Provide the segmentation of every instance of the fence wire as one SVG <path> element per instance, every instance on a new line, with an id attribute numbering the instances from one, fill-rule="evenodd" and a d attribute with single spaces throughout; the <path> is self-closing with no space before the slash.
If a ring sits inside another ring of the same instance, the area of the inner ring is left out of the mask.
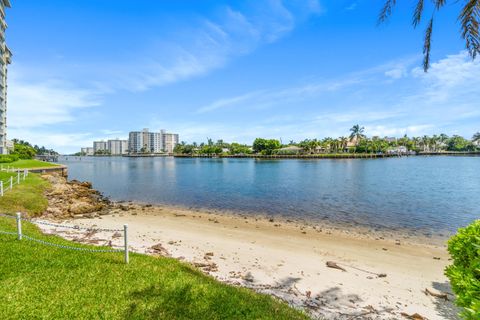
<path id="1" fill-rule="evenodd" d="M 11 215 L 1 214 L 0 212 L 0 216 L 8 218 L 16 219 L 16 217 Z"/>
<path id="2" fill-rule="evenodd" d="M 76 230 L 92 231 L 101 232 L 123 232 L 123 229 L 114 229 L 98 228 L 94 228 L 75 226 L 58 224 L 42 221 L 31 220 L 22 218 L 22 220 L 30 222 L 34 224 L 37 224 L 49 226 L 61 228 L 66 228 Z"/>
<path id="3" fill-rule="evenodd" d="M 107 253 L 120 252 L 124 250 L 122 249 L 93 249 L 76 247 L 58 244 L 49 242 L 31 237 L 26 235 L 22 235 L 22 237 L 28 240 L 39 243 L 44 245 L 65 249 L 79 251 L 91 252 L 96 253 L 100 252 L 103 253 Z"/>
<path id="4" fill-rule="evenodd" d="M 55 247 L 63 249 L 95 253 L 111 253 L 124 252 L 125 249 L 94 249 L 77 247 L 59 244 L 46 241 L 42 240 L 22 234 L 22 238 L 26 239 L 30 241 L 34 242 L 48 246 Z M 100 231 L 119 232 L 124 230 L 116 229 L 87 228 L 85 227 L 73 226 L 57 224 L 40 221 L 36 221 L 28 219 L 22 218 L 20 219 L 34 224 L 40 224 L 49 226 L 67 228 L 76 230 L 95 231 Z M 0 230 L 0 234 L 4 234 L 17 236 L 19 234 L 16 232 L 9 232 Z M 16 219 L 16 216 L 9 215 L 0 213 L 0 216 L 5 218 Z"/>
<path id="5" fill-rule="evenodd" d="M 8 232 L 0 230 L 0 234 L 14 235 L 17 236 L 17 233 L 15 232 Z"/>

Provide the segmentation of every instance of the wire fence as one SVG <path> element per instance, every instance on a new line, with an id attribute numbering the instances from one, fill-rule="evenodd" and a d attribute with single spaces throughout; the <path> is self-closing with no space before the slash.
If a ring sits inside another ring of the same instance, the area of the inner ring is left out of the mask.
<path id="1" fill-rule="evenodd" d="M 13 186 L 18 185 L 23 181 L 25 181 L 27 176 L 29 175 L 29 173 L 28 169 L 21 169 L 8 166 L 4 168 L 3 165 L 0 165 L 0 172 L 2 172 L 11 173 L 10 177 L 6 180 L 0 179 L 0 196 L 3 197 L 5 192 L 13 189 Z"/>
<path id="2" fill-rule="evenodd" d="M 21 213 L 17 213 L 16 216 L 0 214 L 1 217 L 6 218 L 15 219 L 17 232 L 12 232 L 0 230 L 0 234 L 15 235 L 19 241 L 24 239 L 30 241 L 47 246 L 63 249 L 85 252 L 98 253 L 113 253 L 124 252 L 124 260 L 127 265 L 129 262 L 128 237 L 128 226 L 126 223 L 123 229 L 88 228 L 79 226 L 59 224 L 22 218 Z M 124 243 L 122 248 L 117 249 L 113 248 L 109 249 L 95 249 L 66 245 L 47 241 L 29 236 L 23 233 L 22 228 L 22 221 L 26 221 L 33 224 L 49 226 L 57 228 L 62 228 L 87 231 L 88 232 L 123 232 Z"/>

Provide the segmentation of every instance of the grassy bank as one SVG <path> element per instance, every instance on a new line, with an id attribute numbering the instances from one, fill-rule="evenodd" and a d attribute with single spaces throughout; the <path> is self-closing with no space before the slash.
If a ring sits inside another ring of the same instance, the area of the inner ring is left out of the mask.
<path id="1" fill-rule="evenodd" d="M 39 168 L 48 167 L 52 167 L 59 166 L 56 164 L 42 161 L 32 159 L 34 160 L 18 160 L 14 162 L 5 164 L 3 164 L 4 169 L 8 166 L 15 168 L 22 169 Z"/>
<path id="2" fill-rule="evenodd" d="M 39 215 L 47 209 L 48 202 L 44 195 L 45 190 L 49 187 L 49 183 L 41 178 L 40 176 L 33 174 L 29 174 L 24 182 L 23 179 L 19 185 L 14 185 L 13 190 L 9 190 L 5 191 L 4 196 L 0 198 L 0 213 L 11 213 L 20 212 L 27 213 L 32 216 Z M 4 183 L 4 187 L 7 187 L 6 181 L 12 176 L 16 179 L 17 175 L 16 173 L 12 173 L 0 172 L 0 178 Z"/>
<path id="3" fill-rule="evenodd" d="M 205 275 L 188 265 L 173 259 L 135 254 L 131 254 L 130 265 L 124 265 L 122 253 L 88 253 L 73 251 L 42 245 L 27 240 L 17 241 L 15 236 L 0 234 L 0 311 L 3 319 L 35 318 L 48 319 L 210 319 L 306 319 L 306 316 L 269 296 L 257 294 L 247 289 L 234 287 L 223 284 Z M 39 213 L 46 205 L 43 193 L 48 184 L 32 173 L 25 183 L 15 187 L 0 200 L 0 212 L 26 211 L 32 213 Z M 67 241 L 55 236 L 43 235 L 34 225 L 24 222 L 23 226 L 24 234 L 42 240 L 59 244 L 82 247 L 90 247 Z M 0 231 L 15 232 L 15 219 L 0 217 Z"/>

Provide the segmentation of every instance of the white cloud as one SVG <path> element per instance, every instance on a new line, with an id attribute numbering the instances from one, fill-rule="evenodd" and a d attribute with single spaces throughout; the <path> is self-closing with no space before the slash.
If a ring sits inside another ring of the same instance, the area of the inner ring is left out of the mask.
<path id="1" fill-rule="evenodd" d="M 250 2 L 242 12 L 231 7 L 227 6 L 223 8 L 218 18 L 201 19 L 196 26 L 178 32 L 183 36 L 172 42 L 163 43 L 147 52 L 139 52 L 138 56 L 142 57 L 141 62 L 133 62 L 127 65 L 123 64 L 110 66 L 105 73 L 117 83 L 112 86 L 135 91 L 145 90 L 152 87 L 165 85 L 204 75 L 211 71 L 222 67 L 236 57 L 250 53 L 260 46 L 277 41 L 292 31 L 297 24 L 314 14 L 321 13 L 321 7 L 317 0 L 288 2 L 288 6 L 279 0 L 269 0 L 271 1 Z"/>
<path id="2" fill-rule="evenodd" d="M 407 70 L 403 67 L 400 67 L 385 71 L 384 75 L 393 79 L 399 79 L 407 76 L 408 75 Z"/>
<path id="3" fill-rule="evenodd" d="M 12 77 L 9 82 L 8 101 L 9 123 L 9 128 L 31 128 L 73 121 L 75 121 L 74 110 L 98 106 L 102 103 L 101 102 L 95 92 L 88 90 L 65 85 L 64 83 L 57 80 L 52 80 L 41 82 L 28 82 Z"/>
<path id="4" fill-rule="evenodd" d="M 350 11 L 352 11 L 356 9 L 358 5 L 358 1 L 355 1 L 353 2 L 349 5 L 346 7 L 345 6 L 345 10 Z"/>
<path id="5" fill-rule="evenodd" d="M 323 93 L 338 91 L 347 87 L 359 84 L 364 81 L 359 77 L 355 75 L 341 79 L 308 84 L 301 86 L 279 89 L 261 90 L 250 92 L 236 96 L 219 99 L 205 106 L 201 107 L 196 111 L 199 113 L 205 113 L 224 108 L 230 108 L 235 106 L 244 108 L 248 105 L 248 108 L 263 108 L 280 104 L 290 103 L 313 98 Z"/>
<path id="6" fill-rule="evenodd" d="M 389 126 L 381 125 L 369 126 L 365 126 L 365 131 L 371 136 L 381 136 L 379 137 L 390 136 L 399 137 L 406 134 L 409 136 L 416 136 L 421 135 L 426 132 L 435 127 L 431 124 L 423 124 L 421 125 L 413 125 L 402 127 Z"/>

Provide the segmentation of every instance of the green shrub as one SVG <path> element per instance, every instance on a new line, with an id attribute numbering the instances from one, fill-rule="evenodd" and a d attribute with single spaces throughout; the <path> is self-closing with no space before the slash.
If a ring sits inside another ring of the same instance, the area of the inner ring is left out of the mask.
<path id="1" fill-rule="evenodd" d="M 464 319 L 480 319 L 480 219 L 465 228 L 459 229 L 458 233 L 449 240 L 448 245 L 448 250 L 451 255 L 453 260 L 453 264 L 447 267 L 445 272 L 451 283 L 453 290 L 457 297 L 456 304 L 463 308 L 462 315 Z"/>
<path id="2" fill-rule="evenodd" d="M 0 163 L 11 163 L 16 161 L 19 160 L 19 156 L 15 154 L 12 154 L 8 155 L 0 155 Z"/>

